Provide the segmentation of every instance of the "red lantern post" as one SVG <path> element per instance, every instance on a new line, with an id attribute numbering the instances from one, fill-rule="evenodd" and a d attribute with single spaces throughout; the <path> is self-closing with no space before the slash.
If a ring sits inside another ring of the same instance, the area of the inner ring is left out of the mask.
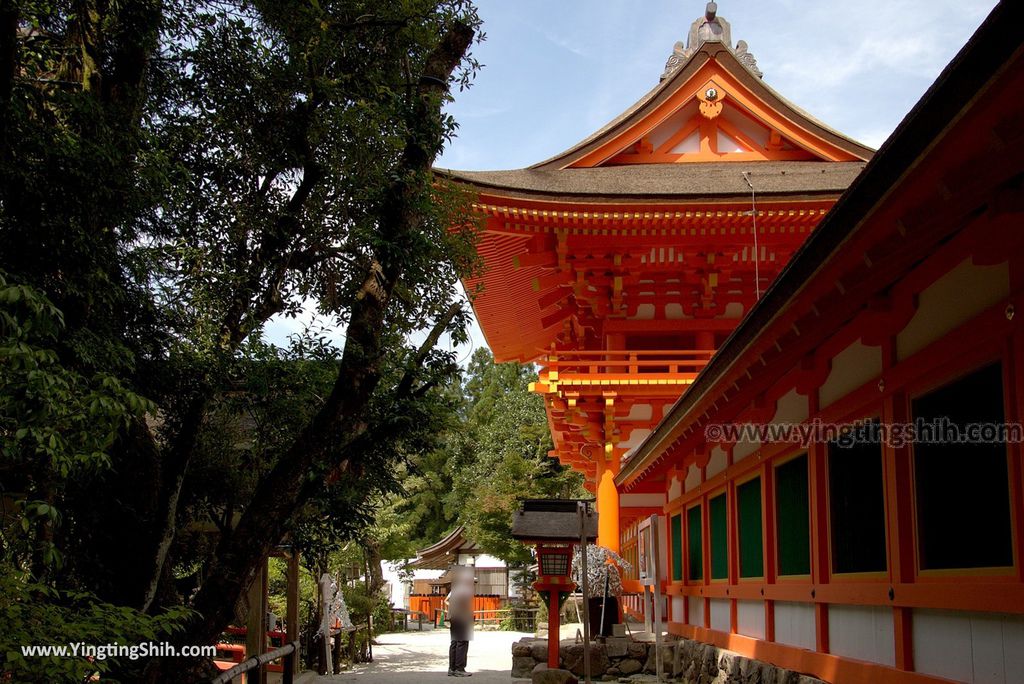
<path id="1" fill-rule="evenodd" d="M 538 578 L 533 587 L 543 596 L 546 591 L 548 595 L 548 665 L 550 669 L 557 669 L 559 665 L 559 641 L 561 593 L 570 593 L 575 587 L 575 583 L 569 578 L 572 547 L 563 545 L 538 544 L 536 549 L 538 561 Z"/>

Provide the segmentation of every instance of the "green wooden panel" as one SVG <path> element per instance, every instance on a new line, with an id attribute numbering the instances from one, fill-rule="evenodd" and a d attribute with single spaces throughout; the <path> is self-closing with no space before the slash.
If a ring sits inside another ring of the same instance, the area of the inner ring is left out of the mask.
<path id="1" fill-rule="evenodd" d="M 761 478 L 757 477 L 736 487 L 739 527 L 739 567 L 741 577 L 764 577 L 763 552 Z"/>
<path id="2" fill-rule="evenodd" d="M 701 505 L 690 508 L 687 512 L 687 547 L 688 579 L 694 581 L 703 579 L 702 538 Z"/>
<path id="3" fill-rule="evenodd" d="M 777 467 L 775 472 L 776 482 L 776 510 L 779 575 L 806 575 L 810 573 L 810 553 L 808 467 L 808 457 L 804 454 Z"/>
<path id="4" fill-rule="evenodd" d="M 711 579 L 728 579 L 728 537 L 726 496 L 724 493 L 714 498 L 709 500 L 709 525 L 711 560 Z"/>
<path id="5" fill-rule="evenodd" d="M 682 578 L 682 524 L 681 515 L 677 514 L 672 516 L 670 522 L 671 547 L 672 553 L 671 559 L 672 567 L 672 577 L 673 581 L 680 581 Z"/>

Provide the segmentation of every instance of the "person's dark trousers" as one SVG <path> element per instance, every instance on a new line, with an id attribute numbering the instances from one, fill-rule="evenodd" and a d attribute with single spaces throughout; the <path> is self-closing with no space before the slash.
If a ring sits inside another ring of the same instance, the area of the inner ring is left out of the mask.
<path id="1" fill-rule="evenodd" d="M 468 649 L 468 626 L 459 621 L 450 621 L 451 642 L 449 652 L 449 672 L 465 672 L 467 663 Z"/>

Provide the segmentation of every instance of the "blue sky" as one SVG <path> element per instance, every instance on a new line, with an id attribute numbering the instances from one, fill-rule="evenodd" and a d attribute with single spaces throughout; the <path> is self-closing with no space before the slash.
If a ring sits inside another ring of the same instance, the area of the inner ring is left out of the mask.
<path id="1" fill-rule="evenodd" d="M 619 114 L 656 84 L 675 41 L 685 39 L 691 22 L 705 12 L 703 0 L 478 0 L 487 40 L 474 48 L 475 55 L 484 66 L 471 90 L 458 95 L 450 110 L 460 124 L 460 135 L 438 163 L 442 167 L 477 170 L 526 167 L 571 146 Z M 876 148 L 886 138 L 997 3 L 992 0 L 720 0 L 717 12 L 731 23 L 733 41 L 746 40 L 768 84 L 785 97 L 834 128 Z"/>
<path id="2" fill-rule="evenodd" d="M 691 22 L 704 13 L 704 0 L 477 0 L 487 39 L 474 47 L 474 55 L 484 66 L 470 89 L 457 94 L 449 110 L 460 124 L 458 137 L 437 163 L 441 167 L 474 170 L 521 168 L 545 159 L 569 147 L 619 114 L 656 84 L 676 40 L 685 40 Z M 883 142 L 994 7 L 996 0 L 719 0 L 717 12 L 731 23 L 733 41 L 745 40 L 764 74 L 764 80 L 786 98 L 835 129 L 876 148 Z M 313 317 L 311 313 L 299 320 L 279 319 L 268 324 L 265 337 L 278 344 Z M 474 346 L 483 344 L 483 336 L 475 329 Z M 464 359 L 472 350 L 459 349 Z"/>

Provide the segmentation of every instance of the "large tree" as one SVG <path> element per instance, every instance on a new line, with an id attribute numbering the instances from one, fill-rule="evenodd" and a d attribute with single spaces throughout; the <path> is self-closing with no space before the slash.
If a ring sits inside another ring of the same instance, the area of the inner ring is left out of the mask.
<path id="1" fill-rule="evenodd" d="M 27 548 L 63 550 L 62 565 L 40 554 L 30 569 L 40 581 L 94 590 L 103 601 L 150 614 L 185 600 L 196 611 L 179 640 L 209 644 L 232 619 L 234 606 L 262 559 L 297 525 L 308 505 L 338 486 L 361 501 L 407 444 L 419 445 L 434 414 L 437 390 L 457 370 L 453 357 L 434 348 L 444 333 L 459 337 L 467 319 L 453 283 L 473 267 L 475 229 L 464 197 L 431 174 L 431 165 L 456 126 L 443 109 L 452 84 L 467 86 L 476 65 L 467 53 L 480 21 L 466 0 L 256 0 L 3 2 L 0 10 L 0 267 L 10 284 L 44 294 L 64 319 L 44 345 L 60 369 L 82 380 L 70 388 L 76 402 L 97 394 L 99 437 L 70 444 L 71 456 L 58 460 L 44 429 L 22 432 L 26 393 L 19 387 L 1 387 L 22 401 L 3 401 L 4 475 L 21 502 L 45 502 L 47 513 L 25 535 Z M 313 365 L 325 391 L 302 395 L 290 418 L 253 437 L 254 425 L 231 419 L 231 397 L 274 399 L 279 387 L 245 382 L 276 361 L 252 346 L 270 317 L 298 314 L 306 306 L 341 325 L 345 339 L 337 355 Z M 219 499 L 203 492 L 209 454 L 230 452 L 225 426 L 240 429 L 242 443 L 262 445 L 248 481 L 233 481 L 241 495 Z M 219 515 L 221 524 L 191 597 L 180 594 L 175 569 L 196 560 L 184 554 L 180 533 Z M 153 680 L 168 676 L 162 660 L 147 673 Z"/>

